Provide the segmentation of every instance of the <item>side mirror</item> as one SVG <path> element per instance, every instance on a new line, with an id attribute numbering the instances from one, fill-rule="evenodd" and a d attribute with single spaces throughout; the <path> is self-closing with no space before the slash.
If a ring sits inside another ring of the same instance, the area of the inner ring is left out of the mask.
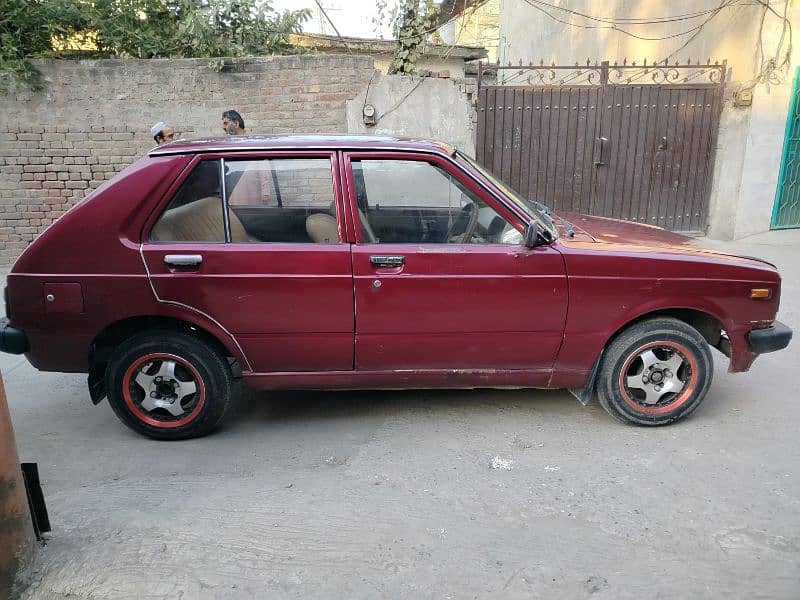
<path id="1" fill-rule="evenodd" d="M 531 221 L 526 228 L 524 236 L 524 245 L 528 248 L 532 248 L 552 242 L 551 235 L 542 228 L 540 224 L 535 221 Z"/>

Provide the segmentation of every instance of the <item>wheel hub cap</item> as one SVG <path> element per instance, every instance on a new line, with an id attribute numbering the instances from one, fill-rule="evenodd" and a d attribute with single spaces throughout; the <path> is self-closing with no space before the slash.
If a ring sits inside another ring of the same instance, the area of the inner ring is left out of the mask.
<path id="1" fill-rule="evenodd" d="M 629 363 L 629 369 L 625 379 L 626 386 L 631 390 L 638 390 L 637 401 L 646 406 L 653 406 L 669 400 L 682 392 L 687 383 L 677 375 L 681 368 L 688 369 L 688 364 L 684 357 L 674 349 L 667 347 L 659 347 L 645 350 L 634 357 Z"/>
<path id="2" fill-rule="evenodd" d="M 197 391 L 196 383 L 192 380 L 186 381 L 180 379 L 175 375 L 176 361 L 170 360 L 162 360 L 145 363 L 137 370 L 134 380 L 142 389 L 145 393 L 144 398 L 141 403 L 141 408 L 148 412 L 152 412 L 157 409 L 163 409 L 175 417 L 183 415 L 186 411 L 181 404 Z"/>

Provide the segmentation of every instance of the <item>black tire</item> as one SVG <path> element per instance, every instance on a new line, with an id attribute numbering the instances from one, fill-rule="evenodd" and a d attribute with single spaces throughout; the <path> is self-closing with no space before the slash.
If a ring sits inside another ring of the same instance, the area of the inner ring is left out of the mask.
<path id="1" fill-rule="evenodd" d="M 223 355 L 202 339 L 170 330 L 149 330 L 133 336 L 119 345 L 112 354 L 106 369 L 105 380 L 110 405 L 122 422 L 136 432 L 157 440 L 182 440 L 206 435 L 218 425 L 228 410 L 233 397 L 233 380 L 229 363 Z"/>
<path id="2" fill-rule="evenodd" d="M 667 317 L 658 317 L 639 322 L 620 333 L 608 346 L 603 356 L 597 379 L 597 391 L 600 403 L 609 414 L 625 423 L 651 426 L 666 425 L 688 416 L 701 404 L 711 384 L 713 375 L 713 359 L 708 345 L 700 333 L 682 321 Z"/>

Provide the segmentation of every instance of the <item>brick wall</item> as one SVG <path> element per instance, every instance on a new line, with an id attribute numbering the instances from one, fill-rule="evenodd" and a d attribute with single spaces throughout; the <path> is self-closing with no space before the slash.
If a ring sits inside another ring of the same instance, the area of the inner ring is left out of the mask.
<path id="1" fill-rule="evenodd" d="M 148 128 L 160 119 L 175 127 L 178 137 L 195 137 L 221 134 L 221 113 L 230 107 L 241 112 L 249 133 L 322 133 L 347 131 L 345 103 L 364 90 L 373 70 L 371 57 L 340 55 L 311 55 L 230 60 L 223 73 L 210 70 L 203 59 L 157 60 L 35 61 L 45 76 L 46 88 L 40 93 L 22 92 L 0 98 L 0 266 L 7 266 L 50 223 L 97 186 L 154 146 Z"/>

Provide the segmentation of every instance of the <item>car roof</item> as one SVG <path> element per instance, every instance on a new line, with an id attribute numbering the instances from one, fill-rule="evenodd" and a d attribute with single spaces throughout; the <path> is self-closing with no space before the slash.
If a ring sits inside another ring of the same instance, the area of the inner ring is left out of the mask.
<path id="1" fill-rule="evenodd" d="M 249 135 L 214 137 L 198 139 L 178 140 L 155 148 L 148 152 L 150 156 L 215 152 L 285 149 L 303 149 L 392 150 L 423 151 L 452 154 L 456 151 L 454 147 L 442 142 L 430 140 L 387 136 L 361 135 L 316 135 L 298 134 L 296 135 Z"/>

